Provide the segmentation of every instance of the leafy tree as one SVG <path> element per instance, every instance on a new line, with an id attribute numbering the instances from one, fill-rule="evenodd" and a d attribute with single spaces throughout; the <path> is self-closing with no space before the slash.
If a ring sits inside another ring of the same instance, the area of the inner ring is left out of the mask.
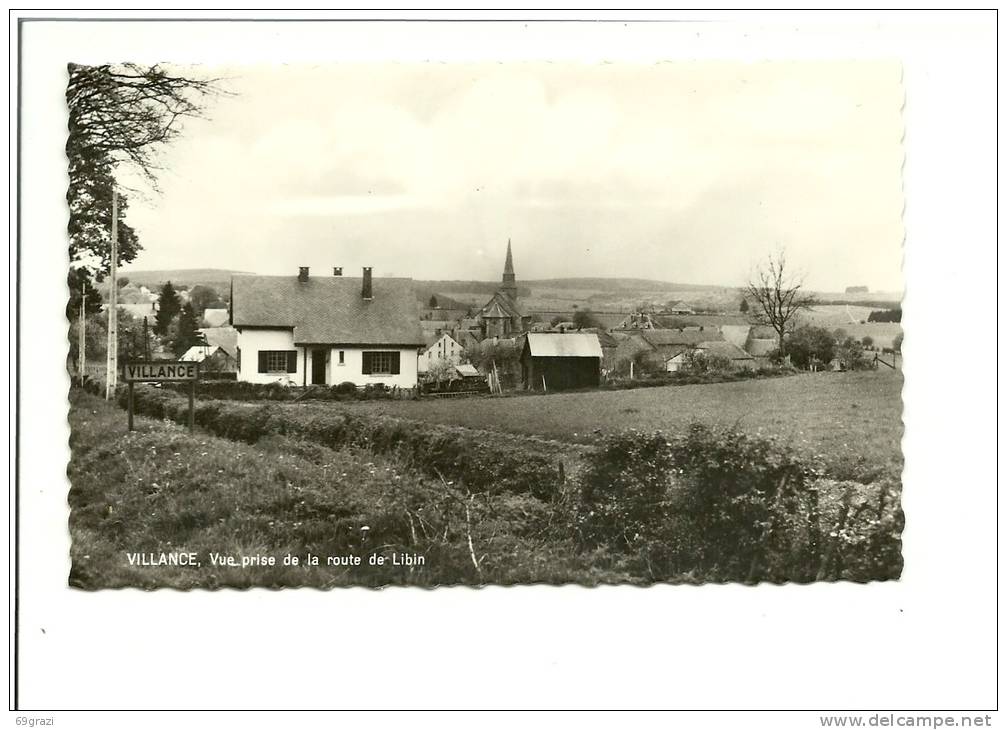
<path id="1" fill-rule="evenodd" d="M 848 336 L 841 340 L 837 341 L 836 354 L 843 366 L 847 369 L 860 369 L 863 365 L 863 353 L 864 349 L 862 343 L 854 338 Z"/>
<path id="2" fill-rule="evenodd" d="M 743 298 L 740 303 L 739 307 L 739 311 L 744 314 L 749 312 L 750 308 L 747 299 Z"/>
<path id="3" fill-rule="evenodd" d="M 779 251 L 775 255 L 770 254 L 766 263 L 757 269 L 746 290 L 746 299 L 751 299 L 754 303 L 754 312 L 751 316 L 756 323 L 772 327 L 777 334 L 779 352 L 783 354 L 787 353 L 785 339 L 786 335 L 794 330 L 798 312 L 810 308 L 816 300 L 802 291 L 803 279 L 788 270 L 784 251 Z"/>
<path id="4" fill-rule="evenodd" d="M 802 325 L 794 330 L 789 337 L 787 343 L 787 352 L 790 356 L 792 364 L 797 368 L 808 369 L 814 360 L 820 363 L 829 363 L 836 355 L 836 348 L 837 338 L 825 328 L 806 325 Z"/>
<path id="5" fill-rule="evenodd" d="M 438 301 L 436 295 L 431 295 L 431 296 L 428 302 L 428 308 L 438 308 Z"/>
<path id="6" fill-rule="evenodd" d="M 572 321 L 577 329 L 592 328 L 599 328 L 604 329 L 604 325 L 594 316 L 590 309 L 579 309 L 574 313 Z"/>
<path id="7" fill-rule="evenodd" d="M 865 336 L 860 340 L 863 346 L 868 349 L 872 348 L 874 344 L 874 339 L 870 336 Z"/>
<path id="8" fill-rule="evenodd" d="M 189 292 L 189 301 L 198 316 L 202 317 L 206 309 L 222 307 L 224 304 L 219 294 L 214 288 L 204 285 L 195 285 Z"/>
<path id="9" fill-rule="evenodd" d="M 115 172 L 120 162 L 132 165 L 156 191 L 156 174 L 160 169 L 156 156 L 162 146 L 178 136 L 182 119 L 201 116 L 203 99 L 219 92 L 216 79 L 203 80 L 174 74 L 159 65 L 147 67 L 131 64 L 88 66 L 69 64 L 66 97 L 68 112 L 68 136 L 66 146 L 69 180 L 66 196 L 70 214 L 68 227 L 70 261 L 88 266 L 79 276 L 89 276 L 94 281 L 101 281 L 111 269 L 111 238 L 112 192 L 116 185 Z M 135 230 L 124 221 L 129 203 L 127 196 L 120 195 L 118 201 L 117 265 L 133 261 L 141 248 Z"/>
<path id="10" fill-rule="evenodd" d="M 72 169 L 74 158 L 87 157 L 105 161 L 112 166 L 121 162 L 128 162 L 145 177 L 152 188 L 157 189 L 157 174 L 161 169 L 158 158 L 159 149 L 179 136 L 183 119 L 203 117 L 206 97 L 222 93 L 218 79 L 199 79 L 178 74 L 161 65 L 145 66 L 127 63 L 92 66 L 68 64 L 69 78 L 66 95 L 69 111 L 69 133 L 67 149 Z"/>
<path id="11" fill-rule="evenodd" d="M 67 306 L 66 315 L 69 320 L 77 319 L 80 315 L 81 296 L 84 295 L 85 315 L 95 314 L 101 311 L 103 299 L 101 294 L 94 284 L 91 276 L 84 267 L 76 267 L 69 270 L 67 282 L 69 291 L 69 298 Z"/>
<path id="12" fill-rule="evenodd" d="M 171 282 L 167 281 L 163 286 L 160 292 L 154 330 L 156 334 L 164 336 L 167 334 L 169 325 L 172 321 L 181 311 L 181 304 L 178 295 Z"/>
<path id="13" fill-rule="evenodd" d="M 732 368 L 732 364 L 731 359 L 723 355 L 710 354 L 697 350 L 691 350 L 683 356 L 684 365 L 683 369 L 687 372 L 694 373 L 717 372 L 729 372 Z"/>
<path id="14" fill-rule="evenodd" d="M 152 332 L 148 326 L 146 349 L 144 345 L 144 329 L 142 319 L 134 318 L 127 310 L 119 309 L 117 322 L 118 352 L 120 362 L 145 358 L 147 354 L 155 352 L 157 343 Z M 107 355 L 107 327 L 108 321 L 107 312 L 90 313 L 85 319 L 85 355 L 88 362 L 104 362 Z M 78 318 L 71 322 L 68 335 L 69 343 L 69 357 L 71 368 L 75 369 L 78 363 L 80 322 Z"/>
<path id="15" fill-rule="evenodd" d="M 893 349 L 897 352 L 901 352 L 904 337 L 904 333 L 900 332 L 895 337 L 893 340 Z"/>
<path id="16" fill-rule="evenodd" d="M 203 339 L 198 330 L 199 320 L 191 303 L 186 303 L 181 309 L 174 326 L 169 336 L 170 346 L 176 356 L 182 356 L 190 347 L 200 344 Z"/>
<path id="17" fill-rule="evenodd" d="M 442 360 L 436 360 L 430 366 L 424 379 L 428 382 L 435 382 L 439 385 L 444 382 L 449 382 L 458 378 L 457 371 L 452 363 Z"/>
<path id="18" fill-rule="evenodd" d="M 86 264 L 95 279 L 100 280 L 111 271 L 111 232 L 113 176 L 113 163 L 107 155 L 99 155 L 93 150 L 74 152 L 72 133 L 66 147 L 69 160 L 69 184 L 66 197 L 70 213 L 68 227 L 70 261 L 74 263 Z M 141 248 L 134 229 L 124 221 L 129 203 L 126 195 L 119 195 L 117 213 L 118 224 L 117 261 L 120 265 L 134 260 Z"/>

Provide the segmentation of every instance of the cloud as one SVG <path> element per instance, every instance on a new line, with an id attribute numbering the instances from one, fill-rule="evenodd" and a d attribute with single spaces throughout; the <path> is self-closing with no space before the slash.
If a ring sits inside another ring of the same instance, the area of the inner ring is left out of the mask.
<path id="1" fill-rule="evenodd" d="M 261 271 L 288 267 L 287 255 L 329 257 L 333 239 L 346 246 L 343 261 L 356 250 L 404 275 L 432 278 L 479 277 L 509 236 L 526 252 L 523 276 L 603 275 L 668 277 L 679 280 L 733 284 L 740 268 L 780 240 L 805 262 L 817 286 L 837 288 L 851 282 L 891 288 L 901 283 L 901 82 L 896 64 L 806 63 L 673 63 L 647 66 L 554 64 L 436 64 L 226 69 L 239 94 L 216 102 L 211 120 L 188 123 L 183 137 L 165 155 L 164 195 L 147 203 L 134 202 L 129 213 L 145 248 L 137 264 L 151 266 L 231 266 L 253 254 Z M 282 255 L 275 245 L 278 236 L 286 241 Z"/>

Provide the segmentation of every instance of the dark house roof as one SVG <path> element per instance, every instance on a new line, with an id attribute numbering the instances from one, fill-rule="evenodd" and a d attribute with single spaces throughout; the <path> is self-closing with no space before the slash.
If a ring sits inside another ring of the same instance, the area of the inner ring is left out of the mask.
<path id="1" fill-rule="evenodd" d="M 411 278 L 373 278 L 373 299 L 365 300 L 362 296 L 362 279 L 358 277 L 311 277 L 302 282 L 295 276 L 236 276 L 232 278 L 232 317 L 234 327 L 292 328 L 294 342 L 298 344 L 393 345 L 424 345 L 419 319 L 419 311 Z"/>
<path id="2" fill-rule="evenodd" d="M 732 360 L 750 360 L 754 358 L 741 348 L 729 342 L 721 341 L 708 341 L 700 343 L 697 348 L 710 354 L 722 356 Z"/>
<path id="3" fill-rule="evenodd" d="M 615 337 L 602 329 L 596 328 L 585 328 L 580 332 L 591 333 L 596 335 L 602 348 L 614 348 L 618 346 L 619 342 Z"/>
<path id="4" fill-rule="evenodd" d="M 683 345 L 696 346 L 698 343 L 724 339 L 719 331 L 712 327 L 707 327 L 703 331 L 697 330 L 657 329 L 640 331 L 639 335 L 649 344 L 656 348 L 674 345 Z"/>

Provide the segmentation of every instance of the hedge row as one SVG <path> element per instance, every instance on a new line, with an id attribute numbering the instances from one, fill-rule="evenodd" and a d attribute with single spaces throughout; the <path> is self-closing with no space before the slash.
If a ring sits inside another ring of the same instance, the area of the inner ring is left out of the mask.
<path id="1" fill-rule="evenodd" d="M 200 397 L 219 400 L 262 401 L 325 400 L 343 401 L 366 400 L 385 400 L 401 397 L 402 393 L 413 394 L 413 390 L 400 391 L 388 387 L 383 383 L 371 384 L 359 389 L 354 383 L 348 381 L 334 386 L 312 386 L 306 389 L 275 383 L 264 384 L 239 381 L 208 381 L 200 380 L 197 391 Z M 185 384 L 164 384 L 165 388 L 182 392 L 187 392 L 189 386 Z"/>
<path id="2" fill-rule="evenodd" d="M 250 443 L 268 435 L 286 435 L 332 447 L 355 447 L 398 456 L 428 474 L 461 483 L 474 492 L 498 492 L 529 493 L 541 499 L 550 499 L 557 495 L 565 479 L 564 459 L 577 458 L 585 449 L 559 445 L 539 439 L 403 420 L 387 416 L 332 410 L 308 410 L 290 406 L 241 404 L 210 400 L 196 401 L 194 417 L 198 425 L 217 435 Z M 187 423 L 188 403 L 186 398 L 169 390 L 142 387 L 135 390 L 134 406 L 136 413 Z M 126 405 L 126 394 L 120 391 L 119 404 Z"/>
<path id="3" fill-rule="evenodd" d="M 633 379 L 623 378 L 613 378 L 603 384 L 602 388 L 616 390 L 666 386 L 673 385 L 685 385 L 706 384 L 781 377 L 795 374 L 796 370 L 785 368 L 771 367 L 754 369 L 741 369 L 729 371 L 713 371 L 698 373 L 684 371 L 656 373 Z"/>

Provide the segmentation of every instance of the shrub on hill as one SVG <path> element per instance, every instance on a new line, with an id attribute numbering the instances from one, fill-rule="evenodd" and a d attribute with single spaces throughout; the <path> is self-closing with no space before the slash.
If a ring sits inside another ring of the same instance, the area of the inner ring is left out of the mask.
<path id="1" fill-rule="evenodd" d="M 474 491 L 528 493 L 543 499 L 551 499 L 558 493 L 565 479 L 563 466 L 555 444 L 539 439 L 403 420 L 386 416 L 324 409 L 302 410 L 274 404 L 261 405 L 229 403 L 221 400 L 201 400 L 196 403 L 194 416 L 196 424 L 217 435 L 250 443 L 271 435 L 286 435 L 332 447 L 352 446 L 382 453 L 396 454 L 426 473 L 453 481 L 462 481 Z M 137 387 L 134 396 L 135 412 L 186 424 L 188 416 L 188 399 L 169 390 Z M 120 392 L 119 405 L 126 405 L 126 393 Z"/>
<path id="2" fill-rule="evenodd" d="M 886 483 L 870 488 L 860 484 L 828 482 L 819 467 L 805 462 L 789 447 L 776 440 L 750 436 L 734 428 L 712 428 L 694 423 L 685 435 L 669 438 L 662 434 L 631 431 L 612 437 L 589 460 L 573 505 L 573 529 L 583 550 L 603 548 L 635 556 L 639 569 L 657 581 L 692 575 L 698 580 L 757 582 L 840 580 L 868 581 L 898 578 L 902 567 L 900 538 L 903 520 L 895 489 Z"/>

